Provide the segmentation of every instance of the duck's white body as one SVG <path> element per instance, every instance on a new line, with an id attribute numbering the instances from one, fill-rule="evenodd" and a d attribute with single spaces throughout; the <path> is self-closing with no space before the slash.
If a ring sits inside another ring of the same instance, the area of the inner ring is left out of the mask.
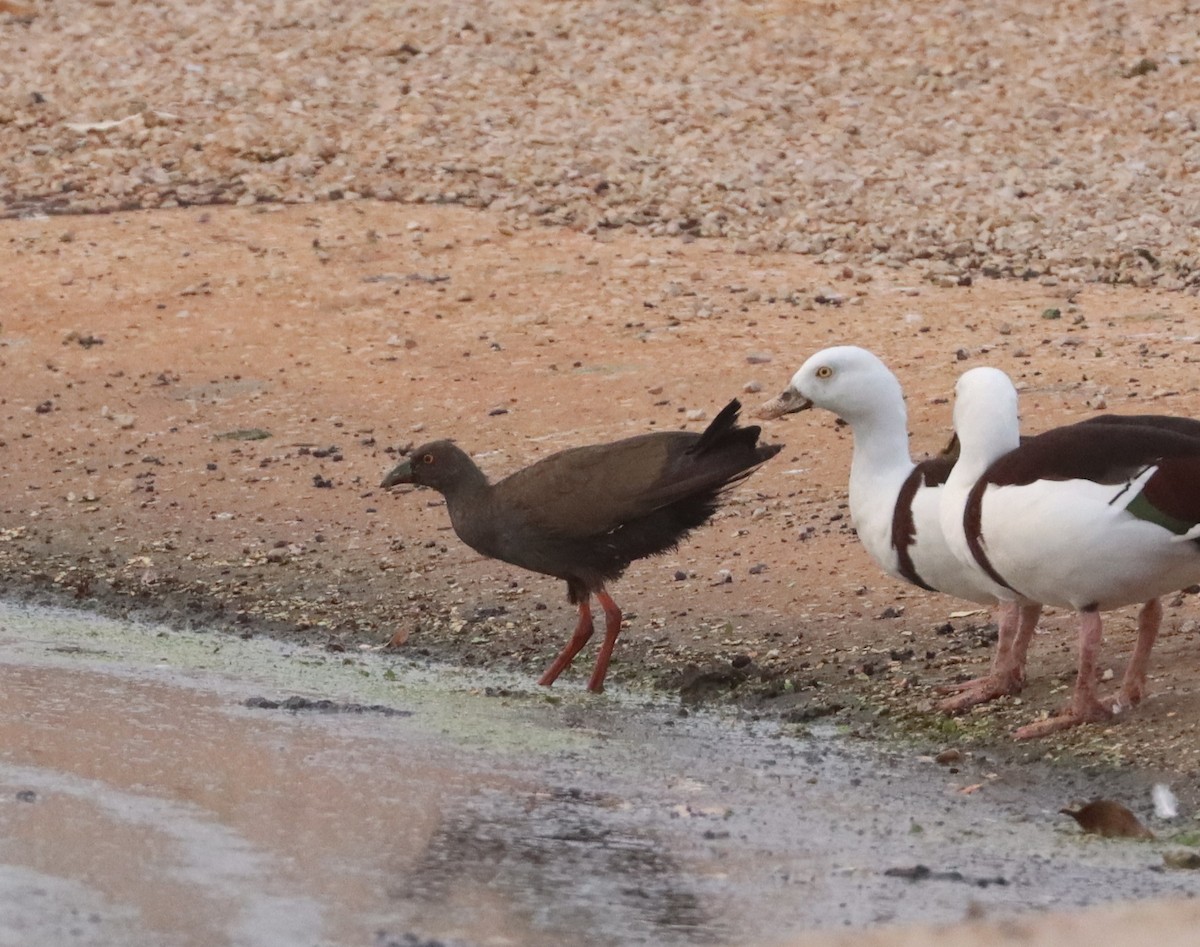
<path id="1" fill-rule="evenodd" d="M 979 541 L 991 566 L 1005 582 L 990 581 L 989 589 L 1002 600 L 1032 599 L 1054 607 L 1106 610 L 1144 602 L 1200 579 L 1200 549 L 1159 525 L 1130 514 L 1126 508 L 1158 468 L 1152 464 L 1134 464 L 1128 476 L 1109 483 L 1082 478 L 1035 480 L 1017 485 L 986 484 L 980 498 Z M 970 549 L 964 518 L 969 494 L 992 464 L 1019 446 L 1016 389 L 1006 374 L 995 368 L 975 368 L 963 375 L 956 386 L 955 425 L 961 452 L 941 494 L 941 529 L 949 548 L 962 564 L 980 567 L 979 557 Z M 1105 438 L 1105 427 L 1095 426 L 1094 437 Z"/>
<path id="2" fill-rule="evenodd" d="M 1200 580 L 1200 550 L 1188 542 L 1180 542 L 1160 526 L 1128 514 L 1122 501 L 1136 492 L 1156 468 L 1150 468 L 1140 476 L 1120 485 L 1099 484 L 1086 480 L 1045 481 L 1026 487 L 987 487 L 982 500 L 981 533 L 991 564 L 1015 591 L 1054 607 L 1105 611 L 1156 598 Z"/>
<path id="3" fill-rule="evenodd" d="M 940 517 L 941 477 L 921 475 L 909 452 L 906 410 L 902 390 L 894 374 L 873 353 L 855 346 L 838 346 L 814 354 L 793 376 L 789 391 L 813 406 L 831 411 L 852 427 L 853 451 L 849 482 L 849 505 L 852 522 L 866 551 L 881 569 L 898 580 L 922 584 L 937 591 L 978 603 L 995 604 L 1000 598 L 980 569 L 965 566 L 944 540 Z M 913 537 L 910 543 L 896 533 L 897 504 L 906 481 L 913 475 L 922 476 L 910 503 Z M 904 555 L 911 558 L 912 572 L 901 563 Z M 773 401 L 759 412 L 771 417 Z"/>
<path id="4" fill-rule="evenodd" d="M 882 442 L 872 433 L 864 434 L 854 426 L 854 448 L 849 485 L 849 506 L 852 523 L 864 547 L 874 562 L 893 578 L 912 583 L 914 573 L 928 589 L 980 604 L 993 604 L 1009 599 L 997 595 L 981 570 L 965 568 L 944 539 L 940 518 L 942 484 L 927 482 L 909 455 L 904 417 L 902 413 L 898 430 L 906 434 L 896 456 L 889 458 L 881 455 Z M 901 540 L 894 531 L 896 510 L 902 488 L 909 477 L 914 475 L 922 478 L 909 503 L 913 528 L 913 541 L 905 546 L 911 562 L 911 574 L 901 566 Z"/>
<path id="5" fill-rule="evenodd" d="M 1146 603 L 1139 621 L 1139 641 L 1116 705 L 1136 703 L 1144 693 L 1146 664 L 1162 616 L 1157 597 L 1200 580 L 1200 544 L 1195 539 L 1200 477 L 1200 439 L 1178 431 L 1186 419 L 1172 419 L 1168 429 L 1161 418 L 1118 418 L 1054 429 L 1018 447 L 1016 392 L 1009 377 L 995 368 L 975 368 L 963 375 L 956 386 L 955 425 L 961 453 L 941 495 L 941 528 L 949 547 L 964 566 L 974 565 L 988 575 L 991 590 L 1004 601 L 1032 600 L 1080 612 L 1080 661 L 1074 703 L 1064 714 L 1018 731 L 1018 736 L 1038 736 L 1066 726 L 1110 717 L 1114 706 L 1101 704 L 1094 694 L 1094 670 L 1101 637 L 1100 612 L 1136 603 Z"/>
<path id="6" fill-rule="evenodd" d="M 760 410 L 760 415 L 769 418 L 814 406 L 830 410 L 850 425 L 854 442 L 849 484 L 849 503 L 852 522 L 865 549 L 878 566 L 894 578 L 980 604 L 1000 605 L 998 655 L 989 675 L 951 688 L 961 693 L 940 705 L 947 711 L 958 711 L 996 697 L 1017 692 L 1023 687 L 1025 656 L 1041 607 L 999 586 L 967 557 L 959 554 L 946 540 L 942 527 L 942 485 L 952 461 L 946 458 L 914 464 L 909 451 L 906 412 L 902 390 L 896 377 L 872 352 L 853 346 L 839 346 L 816 353 L 795 373 L 787 390 Z"/>

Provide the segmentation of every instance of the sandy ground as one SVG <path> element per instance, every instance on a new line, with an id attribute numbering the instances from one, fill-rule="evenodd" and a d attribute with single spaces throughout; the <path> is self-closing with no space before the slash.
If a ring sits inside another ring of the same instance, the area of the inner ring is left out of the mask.
<path id="1" fill-rule="evenodd" d="M 0 33 L 0 215 L 0 235 L 0 593 L 314 642 L 338 653 L 406 638 L 408 654 L 537 674 L 559 649 L 575 620 L 560 584 L 481 559 L 456 540 L 436 495 L 376 488 L 404 446 L 454 435 L 496 476 L 562 448 L 663 427 L 700 427 L 733 395 L 750 407 L 776 393 L 808 354 L 833 342 L 866 344 L 891 363 L 907 389 L 915 453 L 943 446 L 953 380 L 971 365 L 997 364 L 1019 380 L 1028 432 L 1107 411 L 1199 414 L 1196 229 L 1200 211 L 1195 12 L 1168 2 L 828 3 L 492 3 L 354 4 L 160 1 L 151 17 L 135 6 L 63 0 L 4 12 Z M 855 542 L 845 504 L 850 438 L 829 416 L 809 413 L 766 426 L 786 450 L 734 493 L 724 513 L 671 557 L 636 564 L 614 590 L 629 619 L 609 681 L 679 693 L 681 701 L 732 700 L 797 723 L 828 718 L 859 737 L 901 739 L 917 753 L 952 746 L 1006 765 L 1043 757 L 1095 776 L 1098 794 L 1115 768 L 1171 782 L 1191 820 L 1200 801 L 1200 620 L 1194 591 L 1168 599 L 1147 702 L 1124 720 L 1014 747 L 1007 734 L 1067 700 L 1075 661 L 1072 616 L 1049 614 L 1034 647 L 1026 693 L 950 720 L 935 711 L 936 684 L 980 673 L 989 659 L 988 615 L 880 575 Z M 1103 668 L 1119 679 L 1132 644 L 1133 614 L 1108 617 Z M 582 689 L 591 653 L 555 689 Z M 1064 920 L 1058 943 L 1082 937 Z M 114 213 L 40 218 L 42 211 Z"/>
<path id="2" fill-rule="evenodd" d="M 889 929 L 871 932 L 855 932 L 830 937 L 805 938 L 800 943 L 805 947 L 926 947 L 970 944 L 974 947 L 1008 947 L 1018 944 L 1028 947 L 1061 947 L 1091 940 L 1106 943 L 1118 943 L 1128 947 L 1186 947 L 1194 943 L 1196 926 L 1200 921 L 1200 906 L 1183 902 L 1150 902 L 1097 909 L 1093 911 L 986 923 L 972 923 L 939 928 Z"/>
<path id="3" fill-rule="evenodd" d="M 482 559 L 456 540 L 437 495 L 376 488 L 404 446 L 454 436 L 495 476 L 562 448 L 664 427 L 698 427 L 734 395 L 752 408 L 781 388 L 806 356 L 830 343 L 861 343 L 884 356 L 906 386 L 915 453 L 938 449 L 948 436 L 951 386 L 959 371 L 983 363 L 1005 368 L 1022 386 L 1023 423 L 1029 432 L 1105 410 L 1200 414 L 1195 299 L 1161 290 L 994 280 L 943 288 L 904 269 L 823 266 L 792 254 L 740 256 L 724 241 L 653 239 L 622 231 L 595 237 L 558 229 L 514 231 L 490 212 L 357 201 L 298 207 L 184 209 L 0 222 L 0 446 L 0 565 L 6 594 L 48 596 L 94 607 L 314 640 L 336 650 L 385 645 L 398 632 L 415 655 L 539 672 L 568 636 L 574 618 L 560 583 Z M 1027 692 L 953 720 L 936 713 L 933 686 L 986 667 L 989 617 L 966 604 L 903 587 L 878 572 L 856 543 L 845 510 L 850 438 L 830 414 L 811 413 L 768 424 L 764 435 L 787 449 L 735 492 L 723 513 L 673 555 L 635 564 L 614 591 L 628 618 L 609 682 L 680 690 L 682 700 L 734 698 L 800 722 L 830 715 L 861 735 L 903 731 L 927 745 L 998 749 L 1017 758 L 1064 757 L 1081 766 L 1138 765 L 1166 773 L 1186 799 L 1200 774 L 1200 622 L 1193 593 L 1170 598 L 1151 673 L 1152 698 L 1127 719 L 1012 748 L 1008 732 L 1065 702 L 1074 666 L 1073 617 L 1052 612 L 1034 646 Z M 1108 618 L 1103 666 L 1119 677 L 1132 642 L 1133 614 L 1126 610 Z M 582 688 L 592 659 L 586 651 L 556 687 Z"/>

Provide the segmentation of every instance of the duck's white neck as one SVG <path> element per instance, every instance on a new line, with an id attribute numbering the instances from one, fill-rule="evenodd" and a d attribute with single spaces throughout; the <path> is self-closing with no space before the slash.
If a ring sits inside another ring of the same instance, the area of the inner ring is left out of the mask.
<path id="1" fill-rule="evenodd" d="M 977 395 L 960 394 L 956 403 L 954 415 L 955 427 L 960 446 L 960 456 L 951 475 L 955 489 L 974 484 L 994 461 L 1020 445 L 1020 425 L 1015 392 L 1007 378 L 1002 376 L 1007 387 L 997 385 L 997 391 L 985 399 Z"/>
<path id="2" fill-rule="evenodd" d="M 972 566 L 976 561 L 965 532 L 964 518 L 966 503 L 975 484 L 996 459 L 1020 445 L 1020 429 L 1016 392 L 1007 376 L 994 369 L 977 368 L 965 374 L 956 386 L 954 424 L 960 447 L 959 456 L 943 488 L 940 501 L 940 523 L 945 540 L 959 561 Z M 1007 591 L 996 585 L 995 593 L 1002 598 L 1007 597 Z"/>
<path id="3" fill-rule="evenodd" d="M 906 412 L 902 398 L 898 393 L 896 397 L 875 405 L 871 411 L 844 418 L 851 425 L 854 443 L 850 477 L 850 499 L 852 511 L 868 502 L 870 497 L 897 491 L 913 467 L 909 449 Z"/>

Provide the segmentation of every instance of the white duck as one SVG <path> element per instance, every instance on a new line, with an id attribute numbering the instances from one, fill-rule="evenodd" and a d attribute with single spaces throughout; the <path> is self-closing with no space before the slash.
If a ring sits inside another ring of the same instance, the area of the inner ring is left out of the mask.
<path id="1" fill-rule="evenodd" d="M 1157 597 L 1200 580 L 1200 421 L 1157 416 L 1105 417 L 1054 429 L 1017 445 L 1017 394 L 1009 377 L 996 368 L 975 368 L 957 382 L 954 421 L 961 454 L 941 493 L 941 532 L 963 567 L 979 567 L 991 581 L 990 591 L 1011 602 L 1032 600 L 1077 611 L 1080 617 L 1078 674 L 1072 703 L 1063 713 L 1018 729 L 1017 738 L 1037 737 L 1081 723 L 1110 719 L 1116 711 L 1140 702 L 1145 690 L 1145 670 L 1163 613 Z M 1095 694 L 1095 671 L 1102 634 L 1100 612 L 1140 602 L 1144 604 L 1139 620 L 1138 643 L 1116 700 L 1102 702 Z"/>
<path id="2" fill-rule="evenodd" d="M 964 564 L 943 540 L 940 515 L 942 485 L 955 461 L 942 456 L 914 464 L 909 451 L 906 410 L 901 386 L 892 372 L 871 352 L 855 346 L 837 346 L 816 353 L 795 373 L 786 391 L 759 409 L 758 416 L 769 419 L 814 407 L 828 409 L 850 425 L 854 444 L 849 483 L 849 502 L 852 521 L 868 554 L 887 574 L 930 591 L 938 591 L 977 603 L 999 605 L 999 640 L 996 658 L 989 675 L 949 688 L 961 692 L 941 704 L 942 709 L 951 713 L 1000 696 L 1019 692 L 1023 685 L 1026 654 L 1040 613 L 1040 605 L 1008 595 L 998 596 L 995 583 L 973 564 Z"/>

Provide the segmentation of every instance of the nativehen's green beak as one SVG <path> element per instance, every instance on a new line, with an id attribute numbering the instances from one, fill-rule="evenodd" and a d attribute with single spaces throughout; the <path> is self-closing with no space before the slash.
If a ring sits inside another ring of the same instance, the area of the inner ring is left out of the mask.
<path id="1" fill-rule="evenodd" d="M 789 386 L 777 397 L 763 404 L 755 413 L 759 419 L 773 419 L 781 417 L 787 414 L 794 413 L 812 408 L 813 402 L 799 393 L 795 388 Z"/>
<path id="2" fill-rule="evenodd" d="M 413 472 L 411 460 L 407 460 L 394 467 L 385 477 L 380 486 L 383 488 L 389 488 L 394 486 L 413 482 Z"/>

